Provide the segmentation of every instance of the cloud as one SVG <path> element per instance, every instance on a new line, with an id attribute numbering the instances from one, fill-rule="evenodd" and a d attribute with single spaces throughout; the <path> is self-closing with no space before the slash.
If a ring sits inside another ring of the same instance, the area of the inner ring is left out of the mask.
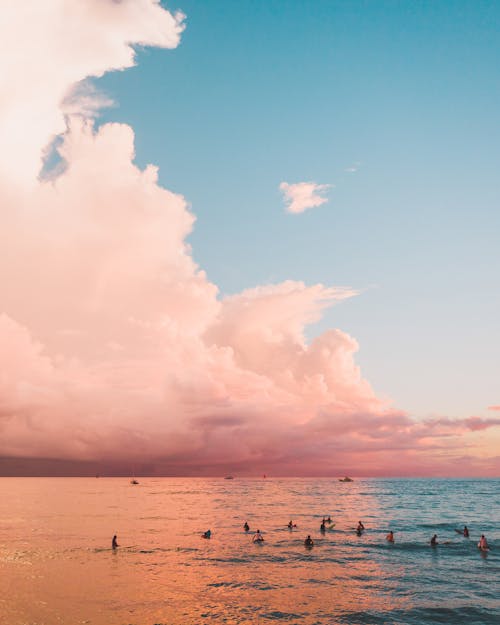
<path id="1" fill-rule="evenodd" d="M 325 203 L 329 200 L 323 196 L 332 185 L 328 184 L 319 184 L 312 182 L 303 182 L 292 184 L 286 182 L 282 182 L 279 187 L 283 193 L 286 205 L 286 210 L 291 213 L 301 213 L 310 208 L 316 207 Z"/>
<path id="2" fill-rule="evenodd" d="M 257 287 L 223 298 L 194 260 L 186 240 L 196 222 L 184 197 L 160 187 L 155 166 L 139 169 L 134 163 L 134 132 L 125 124 L 95 125 L 97 95 L 77 81 L 133 64 L 134 44 L 176 47 L 182 28 L 182 16 L 173 16 L 152 0 L 47 3 L 6 3 L 8 57 L 20 72 L 7 71 L 12 84 L 0 102 L 12 124 L 0 149 L 0 295 L 0 457 L 33 459 L 42 466 L 83 466 L 94 461 L 110 468 L 144 462 L 151 470 L 189 474 L 235 471 L 322 474 L 329 472 L 387 474 L 400 472 L 403 461 L 413 473 L 457 471 L 459 466 L 491 475 L 498 469 L 498 460 L 466 436 L 483 427 L 482 421 L 418 423 L 377 395 L 356 364 L 357 340 L 335 328 L 307 341 L 306 327 L 319 319 L 325 309 L 357 294 L 353 289 L 290 281 Z M 46 144 L 51 143 L 62 165 L 49 178 L 38 178 Z M 16 26 L 24 36 L 16 39 L 9 32 Z M 328 185 L 314 185 L 309 197 Z"/>
<path id="3" fill-rule="evenodd" d="M 351 165 L 345 168 L 344 171 L 348 173 L 354 173 L 358 171 L 361 165 L 361 162 L 356 162 Z"/>
<path id="4" fill-rule="evenodd" d="M 495 411 L 500 411 L 500 405 L 493 405 L 488 407 L 488 410 Z"/>
<path id="5" fill-rule="evenodd" d="M 82 2 L 75 0 L 51 0 L 24 2 L 7 0 L 1 5 L 0 38 L 3 47 L 0 59 L 0 135 L 3 139 L 0 154 L 0 173 L 24 185 L 33 180 L 40 169 L 43 148 L 58 134 L 65 131 L 65 110 L 62 104 L 83 79 L 89 76 L 100 76 L 107 71 L 127 68 L 133 65 L 135 56 L 134 45 L 153 45 L 166 48 L 174 48 L 178 45 L 183 27 L 183 14 L 170 14 L 154 0 L 89 0 Z M 86 98 L 82 103 L 82 114 L 88 106 Z M 75 98 L 69 98 L 73 101 L 72 112 L 75 112 Z"/>
<path id="6" fill-rule="evenodd" d="M 473 416 L 465 419 L 465 423 L 469 428 L 469 429 L 474 431 L 483 430 L 500 425 L 500 419 L 484 419 L 477 416 Z"/>

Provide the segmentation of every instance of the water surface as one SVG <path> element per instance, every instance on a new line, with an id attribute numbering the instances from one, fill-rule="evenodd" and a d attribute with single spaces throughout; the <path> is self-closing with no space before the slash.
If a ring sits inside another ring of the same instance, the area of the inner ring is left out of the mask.
<path id="1" fill-rule="evenodd" d="M 158 625 L 186 625 L 203 623 L 328 625 L 337 623 L 418 625 L 440 623 L 481 625 L 500 624 L 500 480 L 432 480 L 360 479 L 348 484 L 329 478 L 245 479 L 139 478 L 140 484 L 133 487 L 126 478 L 1 478 L 0 529 L 0 623 L 7 625 Z M 323 535 L 318 531 L 323 515 L 331 515 L 336 527 Z M 477 542 L 483 532 L 493 548 L 486 555 L 477 550 Z M 266 539 L 262 545 L 253 545 L 251 532 L 260 528 Z M 453 530 L 467 524 L 472 538 L 464 539 Z M 314 549 L 306 550 L 302 542 L 308 533 L 315 539 Z M 353 531 L 360 519 L 367 528 L 361 538 Z M 435 532 L 441 545 L 431 549 L 428 541 Z M 112 534 L 118 534 L 119 550 L 111 550 Z M 385 542 L 387 530 L 394 530 L 395 544 Z M 200 534 L 210 527 L 213 538 L 204 541 Z M 298 527 L 291 532 L 285 526 L 291 518 Z M 245 520 L 251 526 L 249 535 L 242 530 Z"/>

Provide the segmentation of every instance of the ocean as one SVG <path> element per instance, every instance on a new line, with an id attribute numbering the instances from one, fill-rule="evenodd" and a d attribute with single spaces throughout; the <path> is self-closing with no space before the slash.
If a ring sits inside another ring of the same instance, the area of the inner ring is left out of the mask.
<path id="1" fill-rule="evenodd" d="M 230 481 L 222 478 L 138 478 L 139 485 L 131 485 L 128 478 L 0 478 L 0 624 L 5 625 L 195 625 L 204 623 L 329 625 L 334 624 L 437 624 L 498 625 L 500 621 L 500 479 L 357 479 L 347 484 L 333 478 L 236 478 Z M 330 515 L 336 526 L 324 534 L 319 533 L 322 518 Z M 487 537 L 491 550 L 483 553 L 476 547 L 481 534 Z M 252 535 L 260 528 L 265 542 L 254 545 Z M 306 550 L 303 539 L 310 533 L 315 547 Z M 360 537 L 354 531 L 360 519 L 366 528 Z M 470 539 L 454 532 L 468 525 Z M 388 530 L 394 531 L 395 544 L 385 541 Z M 111 550 L 112 536 L 116 534 L 120 547 Z M 429 541 L 437 533 L 439 545 L 431 548 Z M 200 534 L 211 528 L 212 538 L 204 540 Z M 286 526 L 291 519 L 298 526 L 291 531 Z M 242 529 L 246 520 L 250 526 L 249 534 Z"/>

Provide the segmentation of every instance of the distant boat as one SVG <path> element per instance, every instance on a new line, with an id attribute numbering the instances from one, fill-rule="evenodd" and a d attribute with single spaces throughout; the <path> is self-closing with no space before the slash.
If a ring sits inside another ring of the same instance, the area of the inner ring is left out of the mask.
<path id="1" fill-rule="evenodd" d="M 132 479 L 131 481 L 130 479 L 130 484 L 135 485 L 139 484 L 139 483 L 136 479 Z"/>
<path id="2" fill-rule="evenodd" d="M 234 477 L 230 475 L 229 476 L 225 476 L 225 478 L 223 479 L 230 480 L 234 479 Z"/>
<path id="3" fill-rule="evenodd" d="M 344 478 L 338 480 L 341 482 L 353 482 L 353 479 L 349 477 L 345 476 Z"/>

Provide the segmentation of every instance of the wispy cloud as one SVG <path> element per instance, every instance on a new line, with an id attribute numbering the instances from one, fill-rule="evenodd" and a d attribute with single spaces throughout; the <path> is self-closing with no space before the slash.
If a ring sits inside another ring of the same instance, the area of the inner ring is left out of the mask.
<path id="1" fill-rule="evenodd" d="M 314 182 L 302 182 L 291 184 L 282 181 L 279 188 L 283 193 L 287 211 L 294 214 L 301 213 L 310 208 L 320 206 L 329 200 L 323 195 L 334 185 L 328 184 L 318 184 Z"/>
<path id="2" fill-rule="evenodd" d="M 356 162 L 351 165 L 345 168 L 344 171 L 348 173 L 354 173 L 358 171 L 361 165 L 361 162 Z"/>

